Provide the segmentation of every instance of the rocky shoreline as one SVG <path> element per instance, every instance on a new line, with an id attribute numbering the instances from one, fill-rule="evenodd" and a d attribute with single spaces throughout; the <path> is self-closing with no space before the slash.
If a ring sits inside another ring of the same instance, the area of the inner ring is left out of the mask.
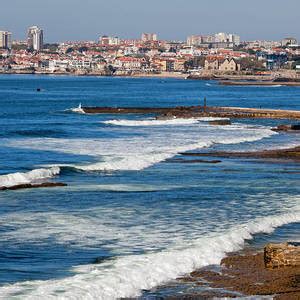
<path id="1" fill-rule="evenodd" d="M 21 184 L 5 187 L 7 186 L 0 186 L 0 191 L 15 190 L 28 189 L 41 188 L 58 187 L 62 187 L 67 186 L 67 184 L 58 182 L 43 182 L 45 183 L 27 184 Z"/>
<path id="2" fill-rule="evenodd" d="M 212 157 L 235 158 L 247 158 L 270 159 L 278 159 L 291 160 L 295 162 L 300 162 L 300 146 L 295 147 L 283 149 L 267 150 L 258 151 L 252 152 L 253 151 L 247 152 L 228 152 L 224 151 L 206 152 L 201 153 L 201 152 L 193 152 L 179 153 L 183 156 L 200 157 Z"/>
<path id="3" fill-rule="evenodd" d="M 176 279 L 179 283 L 195 285 L 214 288 L 210 291 L 206 290 L 202 293 L 194 293 L 187 295 L 169 297 L 166 299 L 210 299 L 216 297 L 225 297 L 236 298 L 240 292 L 240 296 L 261 296 L 274 295 L 273 299 L 282 300 L 289 299 L 291 300 L 300 298 L 300 266 L 272 269 L 266 268 L 264 262 L 264 252 L 255 252 L 248 250 L 241 252 L 231 253 L 221 261 L 221 265 L 214 270 L 208 267 L 195 271 L 184 277 Z"/>

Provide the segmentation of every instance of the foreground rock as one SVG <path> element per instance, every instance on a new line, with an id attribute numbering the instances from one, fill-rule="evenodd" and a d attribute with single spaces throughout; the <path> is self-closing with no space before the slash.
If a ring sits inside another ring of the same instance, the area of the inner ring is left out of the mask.
<path id="1" fill-rule="evenodd" d="M 208 282 L 210 287 L 222 289 L 220 295 L 215 294 L 216 290 L 212 290 L 213 293 L 209 296 L 206 291 L 205 298 L 221 297 L 224 290 L 238 292 L 244 295 L 275 295 L 273 299 L 300 299 L 300 266 L 271 269 L 265 267 L 264 258 L 264 253 L 255 253 L 248 252 L 244 253 L 233 253 L 222 260 L 219 271 L 215 271 L 208 268 L 204 268 L 193 272 L 188 276 L 177 279 L 183 284 L 194 284 L 194 285 L 206 287 Z M 197 294 L 199 299 L 201 299 L 201 292 L 190 295 L 190 299 L 197 299 Z M 231 297 L 235 297 L 233 294 Z"/>
<path id="2" fill-rule="evenodd" d="M 36 188 L 56 187 L 61 187 L 66 186 L 68 185 L 64 183 L 54 182 L 44 182 L 46 183 L 34 184 L 21 184 L 8 187 L 0 187 L 0 191 L 11 190 L 29 189 Z"/>
<path id="3" fill-rule="evenodd" d="M 264 249 L 264 258 L 265 266 L 268 268 L 272 268 L 293 267 L 300 267 L 300 243 L 283 243 L 279 244 L 268 244 Z"/>

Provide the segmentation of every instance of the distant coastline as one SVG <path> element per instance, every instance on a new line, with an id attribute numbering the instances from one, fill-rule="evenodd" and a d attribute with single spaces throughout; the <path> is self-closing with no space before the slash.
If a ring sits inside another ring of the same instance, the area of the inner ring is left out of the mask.
<path id="1" fill-rule="evenodd" d="M 170 78 L 187 79 L 189 75 L 190 74 L 186 74 L 178 72 L 173 72 L 151 73 L 137 73 L 131 74 L 127 73 L 119 74 L 106 74 L 102 72 L 97 73 L 97 72 L 84 73 L 68 72 L 40 72 L 28 70 L 29 71 L 0 71 L 0 75 L 39 75 L 60 76 L 79 76 L 84 77 L 84 76 L 88 77 L 90 76 L 111 77 L 120 77 L 141 78 Z"/>
<path id="2" fill-rule="evenodd" d="M 229 86 L 272 86 L 276 85 L 287 86 L 300 86 L 300 78 L 286 77 L 282 75 L 275 78 L 275 74 L 266 76 L 253 74 L 223 74 L 205 73 L 197 75 L 187 73 L 175 72 L 148 73 L 146 72 L 120 72 L 112 74 L 101 72 L 67 72 L 63 71 L 59 72 L 52 72 L 29 70 L 12 70 L 6 71 L 0 70 L 0 75 L 37 75 L 60 76 L 90 77 L 94 76 L 99 77 L 131 78 L 171 78 L 178 79 L 201 80 L 216 80 L 220 85 Z"/>

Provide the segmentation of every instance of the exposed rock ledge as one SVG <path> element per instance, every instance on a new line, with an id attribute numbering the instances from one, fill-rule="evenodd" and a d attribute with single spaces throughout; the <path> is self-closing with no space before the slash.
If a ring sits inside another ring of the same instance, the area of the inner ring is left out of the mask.
<path id="1" fill-rule="evenodd" d="M 286 243 L 284 244 L 269 244 L 264 248 L 265 253 L 261 252 L 257 253 L 252 250 L 245 250 L 241 252 L 230 253 L 227 257 L 222 260 L 220 266 L 202 268 L 191 273 L 187 276 L 176 279 L 181 284 L 192 285 L 198 287 L 203 287 L 203 291 L 196 289 L 197 291 L 188 294 L 176 295 L 165 298 L 169 300 L 186 299 L 213 299 L 221 297 L 233 298 L 253 295 L 255 299 L 260 299 L 260 296 L 272 295 L 272 299 L 281 300 L 300 300 L 300 267 L 299 263 L 290 265 L 286 263 L 276 268 L 271 268 L 266 266 L 266 252 L 275 260 L 284 253 L 287 257 L 293 258 L 295 262 L 299 260 L 300 251 L 299 243 Z"/>
<path id="2" fill-rule="evenodd" d="M 61 187 L 66 186 L 68 185 L 64 183 L 54 182 L 44 182 L 46 183 L 32 184 L 22 184 L 6 187 L 0 187 L 0 191 L 11 190 L 28 189 L 37 188 L 54 187 Z"/>
<path id="3" fill-rule="evenodd" d="M 229 152 L 223 151 L 199 153 L 193 153 L 189 152 L 185 153 L 179 153 L 182 155 L 187 156 L 204 157 L 202 156 L 209 157 L 213 157 L 236 158 L 257 158 L 288 159 L 300 162 L 300 146 L 297 147 L 285 149 L 267 150 L 252 152 Z"/>

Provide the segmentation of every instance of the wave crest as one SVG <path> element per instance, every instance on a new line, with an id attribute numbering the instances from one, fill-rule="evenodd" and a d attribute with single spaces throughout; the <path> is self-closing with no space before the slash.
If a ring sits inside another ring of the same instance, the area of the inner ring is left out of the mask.
<path id="1" fill-rule="evenodd" d="M 183 118 L 178 118 L 162 120 L 157 119 L 139 120 L 124 120 L 126 119 L 120 120 L 111 120 L 103 121 L 102 123 L 111 125 L 122 126 L 134 127 L 137 126 L 155 126 L 176 125 L 185 125 L 196 124 L 200 121 L 214 121 L 226 119 L 228 118 L 222 118 L 204 117 L 202 118 L 193 118 L 189 119 Z"/>
<path id="2" fill-rule="evenodd" d="M 0 176 L 0 187 L 9 187 L 21 184 L 28 184 L 38 182 L 44 179 L 51 178 L 59 174 L 60 172 L 60 168 L 58 167 L 52 167 L 48 169 L 40 168 L 42 169 L 35 169 L 31 171 L 24 173 L 18 172 Z"/>
<path id="3" fill-rule="evenodd" d="M 22 295 L 22 299 L 39 299 L 40 297 L 68 299 L 74 298 L 79 299 L 85 298 L 94 299 L 115 299 L 127 297 L 137 297 L 141 295 L 142 290 L 148 290 L 154 287 L 188 273 L 198 268 L 212 264 L 219 264 L 221 260 L 228 252 L 236 251 L 243 248 L 245 240 L 252 239 L 254 234 L 263 233 L 270 233 L 276 228 L 291 223 L 300 222 L 300 212 L 298 206 L 290 210 L 294 213 L 287 213 L 280 215 L 269 216 L 255 219 L 245 224 L 236 226 L 226 232 L 196 240 L 190 248 L 178 249 L 171 249 L 155 253 L 126 256 L 116 259 L 114 263 L 108 262 L 98 265 L 89 265 L 81 266 L 76 268 L 77 275 L 63 279 L 42 281 L 29 281 L 0 287 L 1 296 L 8 298 L 15 294 Z"/>

